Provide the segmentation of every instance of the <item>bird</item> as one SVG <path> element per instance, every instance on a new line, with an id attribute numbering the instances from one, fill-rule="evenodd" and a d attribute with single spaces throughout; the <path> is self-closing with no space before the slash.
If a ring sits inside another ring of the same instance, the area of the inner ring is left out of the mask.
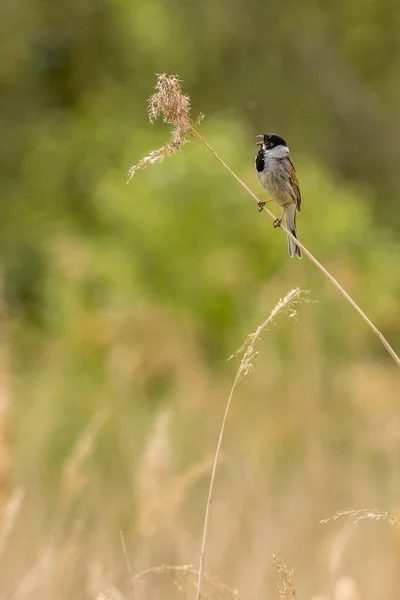
<path id="1" fill-rule="evenodd" d="M 274 227 L 280 226 L 284 216 L 286 221 L 286 227 L 297 240 L 296 213 L 301 211 L 301 194 L 298 180 L 286 141 L 279 135 L 271 133 L 260 135 L 261 141 L 257 142 L 259 149 L 255 159 L 255 166 L 257 178 L 266 191 L 271 195 L 272 199 L 264 202 L 259 202 L 259 212 L 263 209 L 266 203 L 275 200 L 282 210 L 282 217 L 275 220 Z M 292 258 L 295 254 L 298 258 L 302 257 L 301 248 L 288 236 L 289 254 Z"/>

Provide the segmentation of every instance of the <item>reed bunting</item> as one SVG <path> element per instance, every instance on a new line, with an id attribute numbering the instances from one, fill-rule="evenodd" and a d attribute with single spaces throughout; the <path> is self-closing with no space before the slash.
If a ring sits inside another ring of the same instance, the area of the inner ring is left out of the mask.
<path id="1" fill-rule="evenodd" d="M 255 158 L 255 165 L 257 177 L 261 184 L 273 198 L 269 201 L 275 200 L 282 210 L 282 217 L 274 222 L 274 226 L 277 227 L 281 225 L 283 217 L 285 217 L 287 229 L 297 238 L 296 221 L 296 212 L 300 212 L 301 202 L 301 195 L 298 181 L 295 169 L 290 157 L 289 149 L 285 140 L 277 134 L 264 134 L 259 136 L 262 140 L 257 143 L 259 150 Z M 290 258 L 295 254 L 299 259 L 302 256 L 300 247 L 296 245 L 292 239 L 288 237 L 289 251 Z M 267 202 L 261 202 L 259 202 L 259 210 L 261 211 Z"/>

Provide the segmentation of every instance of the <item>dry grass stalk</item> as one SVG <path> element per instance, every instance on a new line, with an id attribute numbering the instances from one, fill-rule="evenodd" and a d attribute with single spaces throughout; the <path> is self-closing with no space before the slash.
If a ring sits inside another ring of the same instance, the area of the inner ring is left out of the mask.
<path id="1" fill-rule="evenodd" d="M 281 600 L 296 600 L 297 597 L 293 582 L 293 571 L 289 570 L 288 566 L 284 563 L 278 554 L 273 554 L 273 561 L 278 571 L 280 576 L 280 580 L 278 583 L 278 590 Z"/>
<path id="2" fill-rule="evenodd" d="M 138 525 L 138 532 L 142 535 L 146 537 L 152 536 L 161 526 L 167 522 L 171 525 L 179 511 L 185 499 L 188 490 L 192 488 L 193 484 L 206 474 L 211 468 L 213 461 L 213 457 L 209 456 L 189 466 L 183 473 L 172 475 L 158 495 L 154 494 L 149 497 L 146 506 L 143 501 L 139 506 Z"/>
<path id="3" fill-rule="evenodd" d="M 162 161 L 165 157 L 170 156 L 180 149 L 187 140 L 189 133 L 194 137 L 219 161 L 254 200 L 259 204 L 260 200 L 211 147 L 195 128 L 203 118 L 202 113 L 193 123 L 190 112 L 190 98 L 182 92 L 181 81 L 177 75 L 168 76 L 164 74 L 159 74 L 157 79 L 156 92 L 149 100 L 149 117 L 151 122 L 160 115 L 166 123 L 173 126 L 171 142 L 152 152 L 129 170 L 129 181 L 136 172 L 152 164 Z M 279 228 L 300 247 L 303 252 L 336 288 L 375 334 L 396 363 L 400 368 L 400 358 L 383 335 L 339 283 L 308 250 L 302 243 L 295 239 L 283 224 Z M 273 221 L 277 218 L 265 205 L 264 210 Z"/>
<path id="4" fill-rule="evenodd" d="M 384 520 L 388 521 L 391 525 L 400 524 L 400 521 L 388 512 L 382 512 L 376 509 L 361 509 L 353 509 L 343 510 L 339 511 L 332 516 L 328 518 L 319 521 L 324 524 L 338 519 L 343 516 L 346 517 L 350 517 L 354 518 L 354 522 L 355 524 L 362 520 L 368 519 L 377 520 Z"/>
<path id="5" fill-rule="evenodd" d="M 15 489 L 11 495 L 2 512 L 2 518 L 0 524 L 0 561 L 3 556 L 7 541 L 15 525 L 25 494 L 25 490 L 21 487 Z"/>
<path id="6" fill-rule="evenodd" d="M 43 554 L 39 559 L 25 575 L 20 582 L 17 588 L 12 596 L 13 600 L 24 600 L 32 595 L 33 591 L 45 581 L 47 581 L 49 572 L 54 560 L 54 552 L 50 547 L 45 550 Z"/>
<path id="7" fill-rule="evenodd" d="M 143 452 L 136 469 L 134 481 L 134 487 L 137 517 L 137 528 L 140 535 L 148 538 L 152 536 L 166 524 L 172 525 L 187 495 L 188 490 L 211 469 L 213 462 L 213 456 L 206 456 L 190 466 L 182 472 L 176 473 L 173 468 L 171 454 L 171 414 L 170 410 L 161 410 L 156 417 Z"/>
<path id="8" fill-rule="evenodd" d="M 136 583 L 145 582 L 146 578 L 151 575 L 168 576 L 179 591 L 184 592 L 187 580 L 196 588 L 199 572 L 192 563 L 187 565 L 162 565 L 144 570 L 138 573 L 133 577 L 132 581 Z M 204 573 L 204 580 L 206 588 L 204 594 L 206 598 L 217 600 L 243 600 L 238 590 L 231 588 L 216 578 Z"/>
<path id="9" fill-rule="evenodd" d="M 51 544 L 55 551 L 52 554 L 53 562 L 49 562 L 49 573 L 51 582 L 50 589 L 60 589 L 69 579 L 72 573 L 74 573 L 79 563 L 80 555 L 82 546 L 83 536 L 85 529 L 85 520 L 81 518 L 77 518 L 74 522 L 70 524 L 66 530 L 65 538 L 56 545 L 52 540 Z M 56 530 L 56 536 L 59 531 Z"/>
<path id="10" fill-rule="evenodd" d="M 231 389 L 223 417 L 215 454 L 206 506 L 200 557 L 199 574 L 197 593 L 196 599 L 200 600 L 201 596 L 202 579 L 204 571 L 205 551 L 208 531 L 210 512 L 214 483 L 226 422 L 234 392 L 240 380 L 252 370 L 253 366 L 253 362 L 258 353 L 254 350 L 256 342 L 260 339 L 262 334 L 273 321 L 276 316 L 281 312 L 289 313 L 292 318 L 296 314 L 292 306 L 301 299 L 301 295 L 305 292 L 297 288 L 290 291 L 284 298 L 279 300 L 267 319 L 258 327 L 254 333 L 250 334 L 245 342 L 237 352 L 236 354 L 243 353 L 242 358 Z"/>
<path id="11" fill-rule="evenodd" d="M 122 531 L 120 531 L 120 535 L 121 543 L 125 559 L 128 574 L 129 578 L 130 588 L 131 592 L 132 600 L 135 600 L 135 596 L 134 591 L 132 574 L 130 564 L 129 558 L 126 545 L 124 536 Z"/>
<path id="12" fill-rule="evenodd" d="M 93 448 L 95 440 L 99 432 L 106 422 L 109 417 L 109 409 L 103 406 L 92 418 L 78 439 L 70 454 L 66 460 L 64 466 L 61 481 L 61 494 L 63 503 L 68 504 L 80 491 L 86 482 L 81 472 L 82 466 L 90 454 Z"/>
<path id="13" fill-rule="evenodd" d="M 138 528 L 141 535 L 152 535 L 159 524 L 159 515 L 166 500 L 164 492 L 173 477 L 171 454 L 171 410 L 163 409 L 156 415 L 142 454 L 135 470 L 134 486 L 137 515 Z"/>

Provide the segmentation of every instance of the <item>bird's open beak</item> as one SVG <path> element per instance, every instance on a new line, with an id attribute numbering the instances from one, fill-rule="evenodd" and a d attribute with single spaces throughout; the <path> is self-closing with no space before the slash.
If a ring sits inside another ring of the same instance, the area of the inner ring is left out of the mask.
<path id="1" fill-rule="evenodd" d="M 257 144 L 255 145 L 262 146 L 263 142 L 262 140 L 255 143 Z M 263 139 L 263 135 L 261 134 L 256 136 L 258 138 L 259 138 Z"/>

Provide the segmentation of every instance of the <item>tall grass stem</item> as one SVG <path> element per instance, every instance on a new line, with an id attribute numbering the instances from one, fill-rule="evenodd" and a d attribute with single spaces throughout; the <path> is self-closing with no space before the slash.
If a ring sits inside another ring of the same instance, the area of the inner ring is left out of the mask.
<path id="1" fill-rule="evenodd" d="M 210 517 L 210 511 L 216 473 L 227 419 L 233 396 L 237 386 L 243 376 L 247 374 L 252 368 L 252 360 L 256 357 L 255 344 L 259 339 L 262 333 L 274 319 L 278 313 L 288 309 L 292 304 L 298 301 L 303 291 L 297 288 L 290 291 L 284 298 L 279 300 L 267 319 L 258 327 L 254 333 L 250 334 L 245 342 L 238 352 L 244 352 L 229 394 L 222 421 L 215 454 L 212 470 L 206 506 L 200 556 L 199 571 L 196 600 L 201 600 L 202 581 L 204 573 L 205 553 Z"/>

